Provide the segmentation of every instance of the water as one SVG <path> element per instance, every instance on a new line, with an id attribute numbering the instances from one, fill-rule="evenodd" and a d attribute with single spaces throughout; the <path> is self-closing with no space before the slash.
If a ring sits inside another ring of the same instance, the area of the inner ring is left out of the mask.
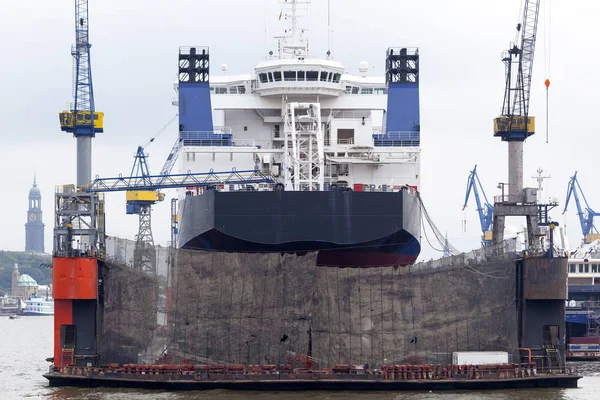
<path id="1" fill-rule="evenodd" d="M 11 320 L 5 316 L 0 316 L 0 399 L 6 400 L 19 399 L 36 399 L 40 398 L 58 400 L 85 399 L 93 400 L 106 399 L 198 399 L 202 400 L 281 399 L 291 400 L 300 399 L 328 400 L 345 399 L 393 400 L 406 399 L 414 400 L 455 399 L 475 400 L 480 399 L 575 400 L 598 399 L 600 390 L 600 363 L 574 363 L 584 378 L 579 381 L 579 389 L 569 389 L 512 390 L 480 392 L 447 392 L 427 393 L 405 392 L 280 392 L 239 392 L 220 390 L 197 392 L 168 392 L 137 390 L 109 389 L 51 388 L 42 376 L 48 369 L 49 363 L 44 360 L 52 355 L 53 329 L 53 317 L 23 317 L 17 320 Z"/>

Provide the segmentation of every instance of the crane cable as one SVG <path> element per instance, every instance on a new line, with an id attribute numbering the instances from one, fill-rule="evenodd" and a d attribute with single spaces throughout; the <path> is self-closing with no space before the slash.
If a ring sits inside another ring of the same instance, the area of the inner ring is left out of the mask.
<path id="1" fill-rule="evenodd" d="M 171 117 L 171 118 L 158 132 L 145 143 L 141 146 L 145 149 L 147 145 L 151 143 L 166 130 L 175 119 L 178 115 L 178 113 Z"/>
<path id="2" fill-rule="evenodd" d="M 551 34 L 551 0 L 547 0 L 547 5 L 544 9 L 544 66 L 546 79 L 544 83 L 546 88 L 546 142 L 548 145 L 549 139 L 549 90 L 550 82 L 549 78 L 550 72 Z"/>

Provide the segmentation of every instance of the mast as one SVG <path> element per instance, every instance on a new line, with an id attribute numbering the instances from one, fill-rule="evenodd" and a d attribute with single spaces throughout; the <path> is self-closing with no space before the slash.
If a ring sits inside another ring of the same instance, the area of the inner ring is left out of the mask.
<path id="1" fill-rule="evenodd" d="M 285 35 L 274 37 L 280 40 L 280 58 L 290 58 L 295 59 L 308 57 L 308 42 L 304 34 L 306 29 L 300 27 L 298 19 L 303 16 L 301 13 L 302 7 L 298 7 L 306 4 L 306 10 L 311 2 L 307 0 L 279 0 L 280 4 L 282 4 L 282 9 L 281 13 L 285 18 L 288 23 L 288 27 L 284 31 Z"/>

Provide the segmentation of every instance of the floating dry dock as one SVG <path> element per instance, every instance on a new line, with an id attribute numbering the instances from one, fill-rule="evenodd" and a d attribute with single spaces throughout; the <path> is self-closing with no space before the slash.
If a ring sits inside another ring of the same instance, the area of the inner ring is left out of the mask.
<path id="1" fill-rule="evenodd" d="M 381 369 L 370 370 L 355 366 L 341 365 L 321 370 L 293 369 L 289 366 L 259 365 L 245 367 L 241 365 L 165 365 L 113 364 L 107 367 L 98 368 L 74 366 L 61 369 L 54 368 L 45 376 L 52 386 L 117 387 L 176 390 L 198 390 L 219 389 L 242 390 L 453 390 L 477 390 L 527 388 L 575 388 L 581 376 L 566 368 L 539 371 L 534 364 L 460 365 L 383 365 Z"/>

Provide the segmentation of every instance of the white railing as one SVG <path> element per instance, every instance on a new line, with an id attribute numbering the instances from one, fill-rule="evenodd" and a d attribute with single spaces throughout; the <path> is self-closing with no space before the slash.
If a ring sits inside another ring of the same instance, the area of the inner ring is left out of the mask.
<path id="1" fill-rule="evenodd" d="M 370 112 L 368 111 L 340 111 L 336 112 L 333 112 L 331 116 L 335 119 L 355 119 L 370 118 Z"/>

